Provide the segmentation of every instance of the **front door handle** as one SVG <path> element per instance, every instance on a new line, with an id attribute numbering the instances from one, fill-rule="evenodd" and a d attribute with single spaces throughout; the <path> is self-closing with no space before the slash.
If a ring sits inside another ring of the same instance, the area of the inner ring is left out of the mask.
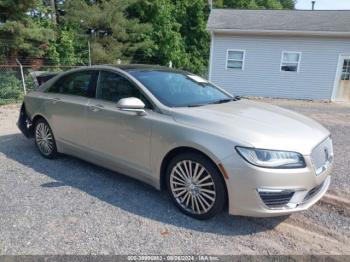
<path id="1" fill-rule="evenodd" d="M 104 108 L 103 106 L 98 104 L 99 105 L 93 105 L 89 107 L 91 111 L 96 112 L 100 111 L 101 110 Z"/>
<path id="2" fill-rule="evenodd" d="M 59 98 L 53 98 L 49 100 L 54 104 L 55 104 L 60 101 L 62 100 Z"/>

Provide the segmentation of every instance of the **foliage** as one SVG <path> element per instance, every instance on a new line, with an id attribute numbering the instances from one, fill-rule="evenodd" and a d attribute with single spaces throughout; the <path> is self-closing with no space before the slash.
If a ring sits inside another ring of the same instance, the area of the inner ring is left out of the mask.
<path id="1" fill-rule="evenodd" d="M 176 8 L 176 19 L 181 24 L 180 31 L 187 59 L 186 63 L 182 66 L 188 70 L 203 75 L 207 68 L 209 59 L 209 50 L 210 36 L 206 29 L 206 24 L 208 17 L 208 12 L 209 8 L 205 1 L 201 0 L 185 0 L 179 1 L 173 0 Z"/>
<path id="2" fill-rule="evenodd" d="M 46 57 L 54 64 L 76 65 L 77 64 L 88 64 L 88 41 L 91 41 L 93 63 L 115 63 L 118 58 L 125 61 L 150 63 L 156 63 L 164 65 L 172 61 L 175 66 L 185 68 L 195 72 L 201 72 L 207 67 L 209 44 L 209 36 L 205 29 L 206 22 L 209 12 L 207 0 L 63 0 L 0 0 L 0 38 L 2 42 L 0 46 L 0 62 L 13 57 L 23 56 Z M 294 8 L 295 0 L 214 0 L 214 7 L 239 8 L 246 8 L 251 9 L 266 8 L 271 9 Z"/>
<path id="3" fill-rule="evenodd" d="M 296 0 L 214 0 L 214 5 L 215 7 L 224 8 L 233 8 L 252 9 L 294 9 L 295 4 Z"/>
<path id="4" fill-rule="evenodd" d="M 23 93 L 21 81 L 19 79 L 16 75 L 16 72 L 12 71 L 8 71 L 10 72 L 2 72 L 0 75 L 0 104 L 12 103 L 17 101 L 21 99 Z"/>
<path id="5" fill-rule="evenodd" d="M 88 42 L 91 42 L 91 55 L 93 64 L 107 63 L 115 63 L 120 58 L 123 62 L 148 63 L 166 65 L 171 61 L 174 66 L 205 76 L 208 66 L 210 36 L 205 28 L 209 13 L 208 0 L 38 0 L 0 0 L 0 63 L 14 63 L 14 58 L 44 58 L 54 65 L 88 65 Z M 295 0 L 213 0 L 215 8 L 275 9 L 294 9 Z M 12 73 L 0 74 L 0 103 L 7 101 L 14 101 L 20 98 L 22 91 L 21 81 Z M 31 78 L 25 80 L 29 89 L 33 86 Z"/>
<path id="6" fill-rule="evenodd" d="M 149 38 L 155 44 L 149 48 L 146 53 L 149 57 L 151 62 L 166 65 L 171 60 L 176 67 L 180 66 L 186 58 L 184 44 L 183 46 L 180 30 L 181 25 L 176 20 L 174 15 L 175 9 L 175 5 L 169 0 L 144 0 L 136 2 L 136 4 L 129 8 L 129 15 L 132 17 L 138 17 L 141 22 L 151 24 L 153 29 L 147 33 Z"/>
<path id="7" fill-rule="evenodd" d="M 146 35 L 150 28 L 148 25 L 139 23 L 138 19 L 127 19 L 125 16 L 125 9 L 130 5 L 130 0 L 122 0 L 96 1 L 94 2 L 82 0 L 66 0 L 64 7 L 66 15 L 63 17 L 65 24 L 74 30 L 76 40 L 85 38 L 85 43 L 87 48 L 87 31 L 91 32 L 90 37 L 93 63 L 115 63 L 117 59 L 131 60 L 136 52 L 142 52 L 151 46 L 152 42 L 148 40 Z"/>
<path id="8" fill-rule="evenodd" d="M 135 4 L 128 8 L 130 17 L 137 17 L 141 22 L 151 24 L 153 29 L 148 33 L 149 39 L 155 43 L 147 50 L 147 54 L 150 58 L 150 62 L 163 65 L 167 65 L 170 61 L 176 67 L 186 69 L 196 73 L 201 73 L 206 69 L 208 60 L 209 41 L 209 35 L 205 29 L 209 10 L 205 0 L 184 0 L 180 1 L 172 0 L 138 0 Z"/>
<path id="9" fill-rule="evenodd" d="M 32 76 L 31 75 L 27 75 L 25 78 L 25 82 L 27 94 L 28 93 L 32 91 L 36 88 L 36 85 Z"/>
<path id="10" fill-rule="evenodd" d="M 48 47 L 48 41 L 55 39 L 55 33 L 51 26 L 50 22 L 47 18 L 49 11 L 43 6 L 41 1 L 37 0 L 20 1 L 16 0 L 0 0 L 0 11 L 0 37 L 2 44 L 0 47 L 0 56 L 4 56 L 8 58 L 17 57 L 21 55 L 26 56 L 35 56 L 40 57 L 44 56 Z"/>
<path id="11" fill-rule="evenodd" d="M 296 0 L 279 0 L 281 3 L 283 7 L 283 8 L 288 9 L 293 9 L 295 8 Z"/>
<path id="12" fill-rule="evenodd" d="M 58 30 L 58 36 L 56 42 L 51 44 L 51 48 L 49 51 L 49 57 L 51 62 L 57 65 L 61 64 L 62 65 L 72 65 L 87 64 L 87 52 L 88 54 L 87 47 L 87 43 L 86 39 L 82 39 L 78 37 L 73 30 L 63 27 Z"/>

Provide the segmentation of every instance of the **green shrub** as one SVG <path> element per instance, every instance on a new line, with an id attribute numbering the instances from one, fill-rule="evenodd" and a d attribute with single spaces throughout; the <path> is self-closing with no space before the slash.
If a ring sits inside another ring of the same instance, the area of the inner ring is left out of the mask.
<path id="1" fill-rule="evenodd" d="M 22 84 L 20 80 L 16 76 L 14 72 L 0 72 L 0 104 L 3 104 L 14 103 L 22 99 L 23 95 Z"/>
<path id="2" fill-rule="evenodd" d="M 35 85 L 33 77 L 29 75 L 28 74 L 25 78 L 25 82 L 27 94 L 28 93 L 32 91 L 36 88 L 36 85 Z"/>

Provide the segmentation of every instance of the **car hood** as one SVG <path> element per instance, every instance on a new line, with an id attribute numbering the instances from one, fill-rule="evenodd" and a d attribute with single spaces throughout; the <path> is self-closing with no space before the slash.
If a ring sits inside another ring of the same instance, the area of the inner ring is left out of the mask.
<path id="1" fill-rule="evenodd" d="M 281 150 L 294 151 L 299 152 L 305 155 L 309 155 L 314 147 L 322 141 L 329 135 L 329 131 L 315 121 L 298 113 L 272 105 L 248 100 L 240 100 L 227 103 L 207 105 L 198 107 L 186 108 L 173 108 L 173 116 L 176 121 L 183 124 L 211 132 L 230 139 L 238 145 L 249 146 L 257 148 Z"/>

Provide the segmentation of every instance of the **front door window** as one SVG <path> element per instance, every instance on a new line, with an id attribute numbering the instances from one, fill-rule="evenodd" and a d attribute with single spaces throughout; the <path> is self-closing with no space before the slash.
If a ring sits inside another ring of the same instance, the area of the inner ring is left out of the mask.
<path id="1" fill-rule="evenodd" d="M 96 97 L 98 99 L 104 100 L 117 103 L 121 99 L 125 98 L 134 97 L 138 98 L 144 102 L 146 108 L 152 109 L 151 104 L 136 86 L 127 79 L 122 76 L 115 73 L 105 71 L 101 71 L 98 84 L 97 86 Z"/>

